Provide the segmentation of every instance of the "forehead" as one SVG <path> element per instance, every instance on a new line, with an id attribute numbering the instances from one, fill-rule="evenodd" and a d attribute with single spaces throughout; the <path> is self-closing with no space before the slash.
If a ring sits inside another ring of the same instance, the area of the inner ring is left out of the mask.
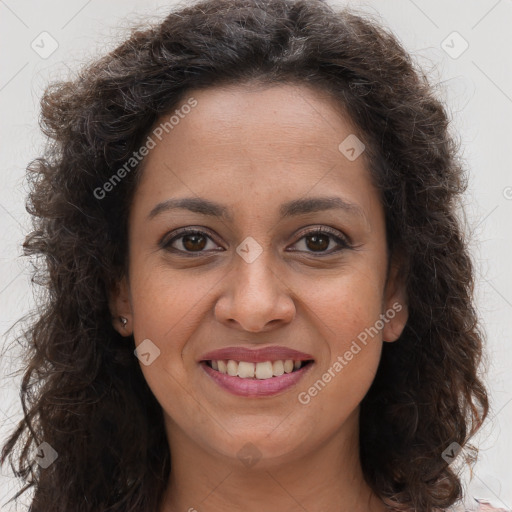
<path id="1" fill-rule="evenodd" d="M 139 196 L 154 203 L 171 197 L 202 196 L 220 202 L 227 197 L 233 199 L 268 199 L 285 196 L 290 200 L 314 191 L 314 195 L 332 195 L 333 189 L 344 192 L 347 200 L 363 200 L 373 192 L 364 153 L 354 160 L 349 159 L 340 149 L 340 145 L 348 138 L 361 135 L 336 102 L 323 91 L 307 86 L 291 84 L 280 84 L 275 86 L 235 86 L 190 90 L 174 111 L 162 117 L 155 126 L 162 126 L 174 114 L 174 123 L 165 130 L 160 129 L 160 137 L 145 159 L 142 176 L 139 186 Z M 192 99 L 196 102 L 194 108 L 179 110 Z"/>
<path id="2" fill-rule="evenodd" d="M 176 143 L 181 135 L 191 135 L 190 131 L 196 131 L 199 144 L 209 147 L 226 144 L 236 146 L 242 143 L 246 146 L 262 144 L 277 151 L 280 146 L 293 145 L 295 150 L 300 152 L 300 146 L 308 149 L 315 148 L 319 154 L 323 152 L 334 153 L 335 158 L 339 156 L 335 142 L 341 137 L 357 131 L 339 103 L 322 90 L 299 84 L 256 85 L 246 84 L 189 91 L 188 97 L 194 97 L 197 102 L 196 109 L 179 122 L 186 121 L 186 128 L 191 128 L 187 134 L 182 130 L 177 134 Z"/>

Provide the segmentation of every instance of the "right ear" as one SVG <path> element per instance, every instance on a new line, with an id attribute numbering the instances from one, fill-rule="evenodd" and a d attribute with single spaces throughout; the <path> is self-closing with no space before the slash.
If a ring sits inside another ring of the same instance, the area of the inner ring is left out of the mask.
<path id="1" fill-rule="evenodd" d="M 112 323 L 114 328 L 123 336 L 129 336 L 132 334 L 133 318 L 130 296 L 130 290 L 127 278 L 123 277 L 120 281 L 116 282 L 110 292 L 109 297 L 109 307 L 112 317 Z M 127 321 L 123 323 L 122 318 L 125 318 Z"/>
<path id="2" fill-rule="evenodd" d="M 384 311 L 393 311 L 393 316 L 386 323 L 383 329 L 383 342 L 393 342 L 399 339 L 408 319 L 408 300 L 406 288 L 403 259 L 401 255 L 395 253 L 392 258 L 385 288 L 384 307 Z"/>

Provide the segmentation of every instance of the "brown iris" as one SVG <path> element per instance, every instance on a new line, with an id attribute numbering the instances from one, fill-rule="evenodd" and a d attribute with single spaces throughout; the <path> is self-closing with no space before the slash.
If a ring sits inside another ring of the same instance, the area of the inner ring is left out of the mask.
<path id="1" fill-rule="evenodd" d="M 194 233 L 196 234 L 188 234 L 183 236 L 183 246 L 188 250 L 192 251 L 195 249 L 202 250 L 205 246 L 207 242 L 206 237 L 200 234 Z M 198 247 L 198 240 L 202 240 Z"/>
<path id="2" fill-rule="evenodd" d="M 312 235 L 308 235 L 306 238 L 313 242 L 311 243 L 306 242 L 309 249 L 316 250 L 316 249 L 321 250 L 326 250 L 329 245 L 329 236 L 321 234 L 316 234 Z"/>

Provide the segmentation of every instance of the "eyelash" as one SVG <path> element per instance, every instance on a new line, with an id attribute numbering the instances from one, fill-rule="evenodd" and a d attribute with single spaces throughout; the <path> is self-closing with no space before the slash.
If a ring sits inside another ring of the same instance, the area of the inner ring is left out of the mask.
<path id="1" fill-rule="evenodd" d="M 207 232 L 192 228 L 183 228 L 178 230 L 172 238 L 168 240 L 163 240 L 160 244 L 161 248 L 167 251 L 188 257 L 196 257 L 207 251 L 198 251 L 196 252 L 184 251 L 170 247 L 173 242 L 182 238 L 187 235 L 201 235 L 213 241 L 213 237 Z M 327 235 L 341 246 L 341 248 L 325 253 L 319 253 L 309 252 L 309 254 L 317 255 L 317 257 L 329 256 L 333 254 L 338 253 L 345 249 L 351 249 L 352 245 L 346 237 L 340 236 L 338 231 L 328 227 L 324 227 L 322 228 L 317 228 L 306 231 L 302 235 L 298 240 L 299 241 L 308 236 L 319 235 Z M 290 252 L 303 252 L 298 250 L 294 250 Z"/>

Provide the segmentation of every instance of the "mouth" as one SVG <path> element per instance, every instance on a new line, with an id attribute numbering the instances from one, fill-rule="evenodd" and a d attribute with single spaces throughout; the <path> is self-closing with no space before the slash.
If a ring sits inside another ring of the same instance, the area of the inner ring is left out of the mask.
<path id="1" fill-rule="evenodd" d="M 314 364 L 314 360 L 281 360 L 257 362 L 226 360 L 202 360 L 200 365 L 209 377 L 222 389 L 238 396 L 263 398 L 283 393 L 297 384 L 311 369 Z"/>
<path id="2" fill-rule="evenodd" d="M 237 377 L 243 379 L 250 379 L 265 380 L 296 372 L 308 365 L 313 363 L 313 360 L 293 360 L 291 359 L 259 362 L 255 362 L 228 360 L 221 360 L 207 360 L 202 362 L 214 371 L 233 377 Z"/>

